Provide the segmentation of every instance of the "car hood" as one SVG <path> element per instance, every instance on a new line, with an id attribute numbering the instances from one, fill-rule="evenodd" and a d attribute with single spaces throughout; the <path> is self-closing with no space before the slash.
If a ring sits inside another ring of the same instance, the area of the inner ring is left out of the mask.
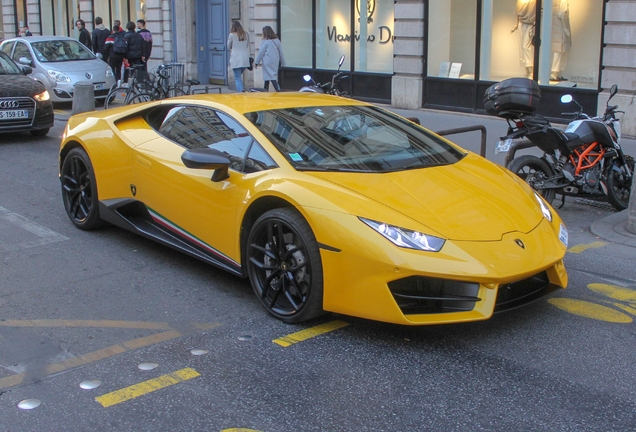
<path id="1" fill-rule="evenodd" d="M 506 233 L 518 231 L 528 233 L 539 224 L 543 216 L 535 198 L 524 187 L 501 168 L 470 153 L 461 161 L 452 165 L 381 174 L 317 172 L 311 174 L 352 191 L 417 221 L 432 230 L 429 234 L 438 234 L 447 239 L 461 241 L 499 241 Z M 359 209 L 351 211 L 359 216 L 387 223 L 392 222 L 381 218 L 388 216 L 384 210 L 375 214 L 361 214 Z"/>
<path id="2" fill-rule="evenodd" d="M 46 89 L 38 82 L 24 75 L 2 75 L 0 79 L 2 80 L 2 85 L 0 85 L 0 97 L 9 97 L 32 96 L 41 93 Z"/>
<path id="3" fill-rule="evenodd" d="M 67 74 L 72 77 L 81 77 L 81 79 L 88 79 L 85 75 L 87 73 L 93 74 L 93 78 L 104 78 L 107 64 L 97 58 L 92 60 L 66 61 L 42 63 L 42 66 L 48 69 L 53 69 Z"/>

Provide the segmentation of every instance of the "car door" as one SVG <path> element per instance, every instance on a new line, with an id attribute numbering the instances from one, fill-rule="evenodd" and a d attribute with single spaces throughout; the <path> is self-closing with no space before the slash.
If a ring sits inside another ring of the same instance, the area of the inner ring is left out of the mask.
<path id="1" fill-rule="evenodd" d="M 256 177 L 263 171 L 276 166 L 273 161 L 238 122 L 228 115 L 208 107 L 175 105 L 159 107 L 160 115 L 148 115 L 157 132 L 156 137 L 136 147 L 134 158 L 135 197 L 146 205 L 155 221 L 185 241 L 212 255 L 223 265 L 235 270 L 240 267 L 239 231 L 241 226 L 238 218 L 240 206 L 248 199 Z M 187 168 L 180 158 L 186 149 L 212 148 L 224 153 L 230 160 L 229 178 L 218 181 L 211 181 L 214 170 Z M 247 152 L 256 163 L 245 164 Z"/>

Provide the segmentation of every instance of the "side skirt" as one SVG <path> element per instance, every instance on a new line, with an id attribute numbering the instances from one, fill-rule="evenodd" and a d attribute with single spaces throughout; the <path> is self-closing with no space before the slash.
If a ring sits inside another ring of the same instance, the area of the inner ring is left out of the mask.
<path id="1" fill-rule="evenodd" d="M 157 219 L 153 217 L 148 209 L 142 202 L 131 199 L 114 199 L 99 202 L 100 217 L 107 222 L 157 242 L 239 276 L 244 277 L 241 266 L 237 263 L 203 242 L 195 243 L 179 229 L 174 228 L 168 223 L 159 223 Z"/>

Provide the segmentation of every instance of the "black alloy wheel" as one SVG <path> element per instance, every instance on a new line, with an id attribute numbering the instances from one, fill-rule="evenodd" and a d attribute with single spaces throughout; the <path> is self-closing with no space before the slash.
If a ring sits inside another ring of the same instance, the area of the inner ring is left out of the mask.
<path id="1" fill-rule="evenodd" d="M 63 162 L 61 172 L 61 183 L 62 195 L 65 209 L 68 216 L 75 226 L 84 230 L 91 230 L 100 227 L 103 223 L 99 216 L 97 189 L 93 168 L 90 159 L 84 150 L 80 148 L 74 148 L 68 153 Z"/>
<path id="2" fill-rule="evenodd" d="M 257 219 L 250 232 L 247 247 L 247 260 L 248 272 L 253 289 L 267 311 L 282 321 L 293 323 L 310 320 L 322 314 L 323 294 L 323 274 L 321 260 L 317 242 L 311 229 L 306 221 L 296 210 L 289 208 L 269 210 Z"/>
<path id="3" fill-rule="evenodd" d="M 537 157 L 529 155 L 524 155 L 520 157 L 513 159 L 507 168 L 521 178 L 540 194 L 550 205 L 556 196 L 556 189 L 547 189 L 537 188 L 545 179 L 554 176 L 552 169 L 546 161 Z"/>
<path id="4" fill-rule="evenodd" d="M 610 167 L 610 171 L 607 179 L 608 201 L 616 210 L 621 211 L 628 208 L 635 164 L 634 159 L 630 156 L 626 156 L 628 166 L 633 176 L 627 175 L 627 167 L 623 167 L 619 169 L 614 169 L 614 166 Z"/>

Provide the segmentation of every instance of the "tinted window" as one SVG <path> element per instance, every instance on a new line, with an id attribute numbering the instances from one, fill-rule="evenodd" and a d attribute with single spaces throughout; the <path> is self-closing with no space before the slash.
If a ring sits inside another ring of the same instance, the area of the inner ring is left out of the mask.
<path id="1" fill-rule="evenodd" d="M 0 55 L 0 75 L 22 75 L 21 71 L 9 57 L 3 54 L 4 55 Z"/>
<path id="2" fill-rule="evenodd" d="M 192 106 L 187 107 L 179 106 L 168 110 L 156 111 L 148 116 L 149 122 L 163 135 L 178 144 L 189 149 L 202 148 L 206 147 L 218 150 L 228 156 L 231 162 L 230 168 L 237 171 L 248 172 L 254 172 L 275 167 L 275 163 L 264 150 L 247 132 L 242 126 L 228 115 L 209 108 Z M 160 125 L 159 120 L 158 116 L 163 116 Z"/>
<path id="3" fill-rule="evenodd" d="M 30 61 L 32 61 L 32 56 L 28 47 L 26 43 L 17 42 L 16 45 L 13 55 L 12 59 L 18 63 L 20 58 L 26 58 Z"/>
<path id="4" fill-rule="evenodd" d="M 7 42 L 7 43 L 2 45 L 2 51 L 9 55 L 11 54 L 11 50 L 15 42 L 11 41 L 12 42 Z"/>
<path id="5" fill-rule="evenodd" d="M 294 108 L 254 112 L 245 115 L 260 129 L 297 170 L 338 170 L 372 172 L 397 171 L 407 169 L 414 169 L 455 163 L 463 157 L 464 153 L 440 138 L 387 111 L 371 106 L 327 106 L 321 107 Z"/>

